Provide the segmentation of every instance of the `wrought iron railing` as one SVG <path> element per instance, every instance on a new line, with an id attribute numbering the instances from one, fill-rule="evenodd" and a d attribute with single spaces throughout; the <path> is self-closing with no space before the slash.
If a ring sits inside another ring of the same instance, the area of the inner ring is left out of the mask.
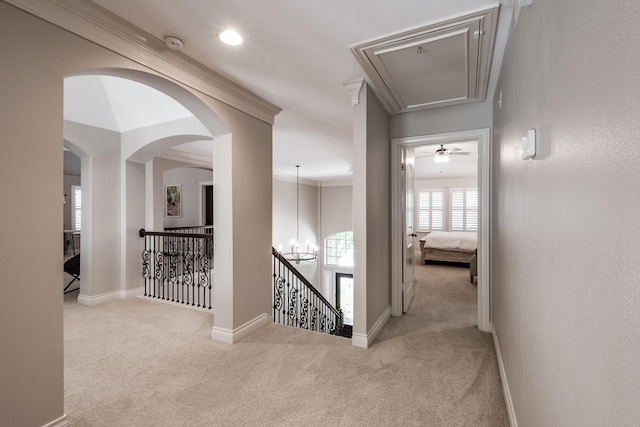
<path id="1" fill-rule="evenodd" d="M 210 225 L 211 226 L 194 226 L 172 227 L 165 227 L 163 231 L 167 232 L 194 233 L 199 234 L 213 234 L 214 226 Z"/>
<path id="2" fill-rule="evenodd" d="M 145 248 L 142 255 L 142 275 L 145 281 L 145 296 L 207 309 L 212 309 L 213 234 L 204 234 L 192 232 L 183 233 L 178 231 L 164 232 L 151 232 L 140 229 L 139 234 L 145 241 Z"/>
<path id="3" fill-rule="evenodd" d="M 289 263 L 276 249 L 272 247 L 273 261 L 273 322 L 310 330 L 337 335 L 341 335 L 343 326 L 343 316 L 342 311 L 333 307 L 316 288 Z"/>

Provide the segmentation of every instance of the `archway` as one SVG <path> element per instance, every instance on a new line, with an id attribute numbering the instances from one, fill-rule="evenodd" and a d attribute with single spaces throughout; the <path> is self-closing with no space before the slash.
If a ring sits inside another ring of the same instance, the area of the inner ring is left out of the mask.
<path id="1" fill-rule="evenodd" d="M 81 157 L 85 207 L 82 211 L 83 224 L 82 237 L 82 276 L 79 300 L 82 304 L 92 305 L 112 299 L 133 297 L 140 294 L 140 265 L 141 243 L 136 230 L 145 227 L 149 217 L 153 223 L 153 197 L 148 198 L 146 164 L 159 154 L 175 146 L 199 140 L 211 141 L 214 135 L 229 135 L 229 130 L 211 108 L 190 92 L 174 83 L 160 77 L 138 71 L 118 69 L 101 69 L 65 77 L 65 83 L 84 76 L 107 76 L 138 84 L 162 93 L 190 111 L 193 116 L 139 128 L 128 129 L 121 132 L 71 120 L 65 117 L 65 143 Z M 210 158 L 208 168 L 213 169 L 213 162 Z"/>

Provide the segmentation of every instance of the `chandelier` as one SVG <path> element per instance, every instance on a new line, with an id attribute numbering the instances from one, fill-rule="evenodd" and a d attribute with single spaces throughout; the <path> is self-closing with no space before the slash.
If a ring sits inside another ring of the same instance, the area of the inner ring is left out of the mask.
<path id="1" fill-rule="evenodd" d="M 315 245 L 311 246 L 310 242 L 307 241 L 305 250 L 302 249 L 299 243 L 299 169 L 300 165 L 296 165 L 296 237 L 290 241 L 290 252 L 282 252 L 282 245 L 280 245 L 279 252 L 289 261 L 298 264 L 301 262 L 309 262 L 311 263 L 316 261 L 318 249 Z"/>

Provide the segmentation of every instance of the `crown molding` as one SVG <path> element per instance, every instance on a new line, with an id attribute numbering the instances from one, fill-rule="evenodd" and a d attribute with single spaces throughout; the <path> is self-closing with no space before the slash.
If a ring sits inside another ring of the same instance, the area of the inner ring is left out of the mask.
<path id="1" fill-rule="evenodd" d="M 276 116 L 282 109 L 247 90 L 238 84 L 180 52 L 168 49 L 164 42 L 90 1 L 74 0 L 4 0 L 8 3 L 57 26 L 73 33 L 181 83 L 272 125 Z"/>
<path id="2" fill-rule="evenodd" d="M 295 176 L 284 175 L 277 172 L 272 173 L 272 178 L 279 181 L 286 182 L 297 183 Z M 306 178 L 299 178 L 299 183 L 305 185 L 317 187 L 321 185 L 318 181 Z"/>
<path id="3" fill-rule="evenodd" d="M 168 149 L 155 157 L 170 160 L 177 161 L 189 164 L 195 167 L 200 167 L 211 170 L 213 169 L 213 158 L 211 157 L 204 156 L 173 149 Z"/>
<path id="4" fill-rule="evenodd" d="M 352 106 L 355 106 L 359 104 L 359 95 L 364 83 L 364 79 L 356 79 L 358 80 L 353 80 L 342 83 L 345 88 L 350 94 Z"/>

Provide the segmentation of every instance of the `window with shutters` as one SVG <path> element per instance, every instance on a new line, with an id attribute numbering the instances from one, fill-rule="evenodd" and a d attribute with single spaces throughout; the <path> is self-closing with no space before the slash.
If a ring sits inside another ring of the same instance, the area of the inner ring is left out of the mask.
<path id="1" fill-rule="evenodd" d="M 451 190 L 451 231 L 478 231 L 478 191 L 476 187 L 472 189 L 455 189 Z"/>
<path id="2" fill-rule="evenodd" d="M 444 190 L 420 190 L 418 194 L 418 231 L 426 231 L 443 230 L 444 221 L 444 216 L 443 212 L 444 206 Z"/>
<path id="3" fill-rule="evenodd" d="M 72 190 L 71 201 L 71 226 L 74 231 L 81 231 L 81 214 L 82 198 L 82 194 L 81 187 L 73 185 L 71 189 Z"/>

